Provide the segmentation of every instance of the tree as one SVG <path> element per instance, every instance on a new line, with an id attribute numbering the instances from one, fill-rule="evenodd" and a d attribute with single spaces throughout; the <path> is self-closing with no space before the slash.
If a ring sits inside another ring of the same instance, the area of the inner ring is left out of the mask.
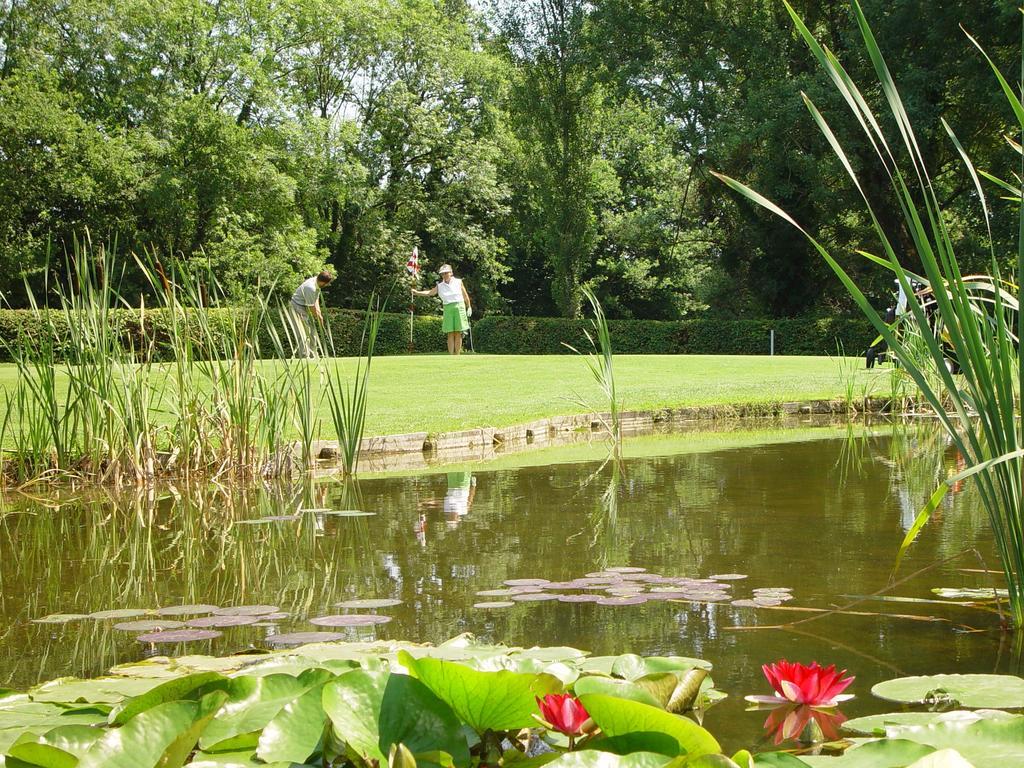
<path id="1" fill-rule="evenodd" d="M 8 301 L 20 302 L 22 277 L 34 277 L 37 292 L 48 255 L 58 260 L 70 251 L 73 237 L 84 237 L 86 229 L 103 239 L 135 231 L 134 205 L 144 176 L 143 164 L 136 147 L 121 137 L 108 135 L 83 120 L 73 108 L 73 102 L 58 89 L 53 79 L 20 72 L 0 81 L 0 157 L 3 170 L 0 176 L 0 289 Z"/>

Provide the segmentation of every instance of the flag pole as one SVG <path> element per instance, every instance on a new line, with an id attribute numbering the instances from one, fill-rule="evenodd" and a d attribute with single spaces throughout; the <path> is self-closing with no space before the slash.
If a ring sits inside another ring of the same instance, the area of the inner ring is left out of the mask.
<path id="1" fill-rule="evenodd" d="M 414 350 L 414 296 L 411 291 L 414 289 L 419 270 L 418 255 L 418 248 L 414 246 L 410 257 L 407 263 L 407 272 L 410 277 L 409 329 L 408 353 L 412 354 Z"/>

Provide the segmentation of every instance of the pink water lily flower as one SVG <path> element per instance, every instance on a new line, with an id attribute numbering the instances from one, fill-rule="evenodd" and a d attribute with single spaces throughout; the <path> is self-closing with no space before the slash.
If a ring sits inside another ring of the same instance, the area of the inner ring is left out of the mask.
<path id="1" fill-rule="evenodd" d="M 579 699 L 569 694 L 548 694 L 543 699 L 537 698 L 537 702 L 544 722 L 553 729 L 558 731 L 568 736 L 576 736 L 581 734 L 583 724 L 589 719 L 589 715 Z"/>
<path id="2" fill-rule="evenodd" d="M 820 707 L 833 707 L 843 701 L 854 697 L 850 694 L 843 694 L 844 690 L 854 681 L 854 677 L 844 677 L 846 670 L 837 672 L 834 664 L 824 669 L 815 661 L 810 666 L 781 660 L 774 664 L 762 665 L 763 673 L 777 694 L 770 696 L 746 696 L 747 701 L 766 704 L 792 703 Z"/>

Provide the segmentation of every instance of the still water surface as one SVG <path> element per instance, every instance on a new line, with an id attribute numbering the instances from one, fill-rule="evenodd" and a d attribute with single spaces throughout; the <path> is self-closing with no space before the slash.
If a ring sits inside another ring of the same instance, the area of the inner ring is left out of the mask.
<path id="1" fill-rule="evenodd" d="M 60 675 L 98 675 L 114 664 L 158 653 L 230 653 L 265 644 L 267 634 L 315 630 L 306 619 L 340 612 L 333 604 L 351 598 L 398 598 L 403 604 L 378 611 L 393 618 L 387 625 L 343 630 L 353 639 L 400 639 L 436 643 L 463 632 L 512 645 L 569 645 L 595 652 L 697 656 L 714 662 L 716 686 L 731 697 L 709 712 L 706 723 L 727 746 L 755 745 L 765 714 L 744 712 L 743 694 L 768 692 L 759 665 L 782 658 L 838 664 L 858 677 L 844 712 L 851 717 L 887 709 L 868 694 L 872 683 L 895 676 L 944 672 L 1018 672 L 992 613 L 929 603 L 867 601 L 852 609 L 866 615 L 829 615 L 785 630 L 750 627 L 782 624 L 819 615 L 802 611 L 656 601 L 627 607 L 528 601 L 500 610 L 473 609 L 479 591 L 500 587 L 505 579 L 534 578 L 565 581 L 613 566 L 636 566 L 664 576 L 701 578 L 724 573 L 746 574 L 729 590 L 740 600 L 761 587 L 791 587 L 794 598 L 786 607 L 825 609 L 884 588 L 901 536 L 940 478 L 955 470 L 957 459 L 934 430 L 885 427 L 870 434 L 859 426 L 846 434 L 831 427 L 779 434 L 742 430 L 723 442 L 707 436 L 638 443 L 647 457 L 629 459 L 618 475 L 598 460 L 502 469 L 481 468 L 362 480 L 357 487 L 329 479 L 297 488 L 165 490 L 115 498 L 65 494 L 51 499 L 8 499 L 0 530 L 0 686 L 23 687 Z M 30 622 L 47 614 L 130 608 L 150 609 L 183 603 L 275 605 L 292 615 L 274 626 L 225 628 L 223 637 L 189 646 L 146 647 L 108 621 L 86 620 L 56 626 Z M 951 495 L 900 571 L 901 577 L 976 546 L 989 567 L 995 564 L 983 514 L 969 488 Z M 968 554 L 908 580 L 890 594 L 927 599 L 933 586 L 986 586 L 978 557 Z M 292 514 L 297 508 L 357 509 L 375 513 L 367 517 L 300 516 L 296 519 L 249 526 L 237 521 Z"/>

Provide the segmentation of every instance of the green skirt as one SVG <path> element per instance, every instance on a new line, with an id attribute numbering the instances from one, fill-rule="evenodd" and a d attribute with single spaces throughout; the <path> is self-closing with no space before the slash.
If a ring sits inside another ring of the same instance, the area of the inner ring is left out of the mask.
<path id="1" fill-rule="evenodd" d="M 469 327 L 469 322 L 465 307 L 461 301 L 456 303 L 451 303 L 443 305 L 443 315 L 442 328 L 443 332 L 447 333 L 467 331 Z"/>

